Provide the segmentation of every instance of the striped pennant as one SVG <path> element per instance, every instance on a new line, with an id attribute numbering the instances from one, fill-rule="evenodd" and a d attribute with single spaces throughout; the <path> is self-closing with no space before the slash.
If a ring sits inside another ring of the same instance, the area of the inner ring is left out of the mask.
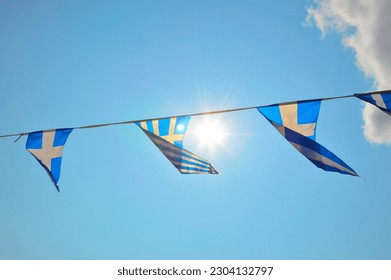
<path id="1" fill-rule="evenodd" d="M 354 176 L 359 176 L 356 172 L 343 161 L 330 151 L 326 148 L 312 139 L 304 136 L 286 127 L 279 125 L 275 123 L 271 122 L 272 124 L 288 141 L 291 144 L 301 153 L 316 166 L 326 171 L 337 172 L 344 174 L 348 174 Z"/>
<path id="2" fill-rule="evenodd" d="M 320 109 L 321 100 L 314 100 L 312 101 L 299 101 L 287 104 L 280 104 L 262 107 L 258 107 L 257 109 L 280 133 L 291 144 L 302 154 L 316 166 L 326 171 L 338 172 L 344 174 L 348 174 L 354 176 L 358 176 L 357 173 L 333 153 L 320 144 L 316 142 L 316 131 L 317 121 Z"/>
<path id="3" fill-rule="evenodd" d="M 211 164 L 210 162 L 184 149 L 174 145 L 161 137 L 154 134 L 142 128 L 144 132 L 166 157 L 182 174 L 219 174 Z"/>

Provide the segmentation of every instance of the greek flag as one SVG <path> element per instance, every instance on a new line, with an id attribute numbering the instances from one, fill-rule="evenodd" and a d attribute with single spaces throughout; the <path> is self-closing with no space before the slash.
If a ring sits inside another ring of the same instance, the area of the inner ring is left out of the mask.
<path id="1" fill-rule="evenodd" d="M 37 160 L 43 167 L 47 172 L 49 176 L 53 182 L 59 192 L 59 186 L 57 185 L 60 175 L 61 164 L 62 158 L 62 154 L 65 143 L 69 135 L 72 131 L 72 129 L 58 129 L 54 131 L 41 131 L 30 133 L 28 134 L 28 138 L 26 144 L 26 148 Z"/>
<path id="2" fill-rule="evenodd" d="M 219 174 L 213 167 L 210 162 L 184 149 L 183 148 L 183 141 L 184 135 L 187 129 L 190 118 L 190 116 L 184 117 L 176 117 L 149 121 L 135 122 L 174 166 L 183 174 Z"/>
<path id="3" fill-rule="evenodd" d="M 383 111 L 388 114 L 391 115 L 391 91 L 387 91 L 387 92 L 380 93 L 366 94 L 356 94 L 355 96 L 360 99 L 364 101 L 372 104 L 376 106 Z"/>
<path id="4" fill-rule="evenodd" d="M 313 101 L 301 101 L 285 104 L 280 104 L 257 108 L 258 110 L 295 148 L 314 164 L 319 168 L 328 171 L 338 172 L 344 174 L 349 174 L 354 176 L 358 176 L 357 173 L 333 153 L 320 144 L 316 142 L 316 132 L 317 120 L 319 115 L 321 100 L 315 100 Z"/>
<path id="5" fill-rule="evenodd" d="M 148 121 L 136 122 L 137 125 L 145 131 L 148 131 L 164 139 L 170 143 L 178 147 L 183 148 L 183 139 L 185 134 L 187 130 L 188 124 L 190 120 L 190 116 L 185 116 L 183 117 L 175 117 L 162 119 L 152 120 Z"/>

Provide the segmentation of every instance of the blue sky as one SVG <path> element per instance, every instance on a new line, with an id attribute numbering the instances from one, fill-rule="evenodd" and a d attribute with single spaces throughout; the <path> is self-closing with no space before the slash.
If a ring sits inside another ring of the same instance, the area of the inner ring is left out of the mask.
<path id="1" fill-rule="evenodd" d="M 25 137 L 14 143 L 12 138 L 0 139 L 0 206 L 0 259 L 391 259 L 390 175 L 386 168 L 391 162 L 390 146 L 371 143 L 363 135 L 362 103 L 356 98 L 322 102 L 317 131 L 317 141 L 340 157 L 359 174 L 360 178 L 322 171 L 314 166 L 300 154 L 255 110 L 210 116 L 224 128 L 226 136 L 222 144 L 211 147 L 200 145 L 193 130 L 202 117 L 192 117 L 184 143 L 187 149 L 211 161 L 221 175 L 181 175 L 135 124 L 72 131 L 64 150 L 60 185 L 61 193 L 57 193 L 45 171 L 25 149 Z M 4 134 L 191 113 L 304 99 L 342 95 L 373 90 L 375 81 L 357 67 L 355 50 L 342 47 L 340 34 L 335 32 L 323 37 L 317 26 L 305 26 L 308 1 L 0 1 L 0 133 Z"/>

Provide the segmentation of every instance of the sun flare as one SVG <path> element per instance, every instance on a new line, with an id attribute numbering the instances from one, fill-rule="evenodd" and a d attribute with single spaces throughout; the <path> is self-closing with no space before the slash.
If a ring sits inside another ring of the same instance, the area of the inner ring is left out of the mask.
<path id="1" fill-rule="evenodd" d="M 205 119 L 204 121 L 199 123 L 196 128 L 195 132 L 197 137 L 200 144 L 204 146 L 213 147 L 217 145 L 221 146 L 223 143 L 225 139 L 225 130 L 222 124 L 222 123 L 217 120 Z"/>

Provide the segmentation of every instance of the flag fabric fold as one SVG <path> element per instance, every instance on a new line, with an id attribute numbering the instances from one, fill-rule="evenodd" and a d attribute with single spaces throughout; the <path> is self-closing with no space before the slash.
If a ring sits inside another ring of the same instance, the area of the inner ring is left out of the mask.
<path id="1" fill-rule="evenodd" d="M 51 179 L 57 190 L 59 191 L 58 181 L 60 177 L 61 164 L 62 160 L 62 154 L 65 143 L 73 129 L 57 129 L 53 131 L 41 131 L 33 132 L 28 134 L 28 138 L 26 144 L 26 149 L 33 155 L 46 171 Z"/>
<path id="2" fill-rule="evenodd" d="M 280 104 L 263 107 L 258 107 L 257 110 L 279 131 L 282 136 L 310 161 L 319 168 L 328 171 L 338 172 L 344 174 L 349 174 L 353 176 L 358 176 L 356 172 L 329 150 L 320 144 L 316 142 L 316 132 L 317 120 L 319 115 L 321 100 L 313 100 L 311 101 L 299 101 L 286 104 Z"/>
<path id="3" fill-rule="evenodd" d="M 187 116 L 183 117 L 177 117 L 140 122 L 135 122 L 166 157 L 178 170 L 181 174 L 219 174 L 211 164 L 210 162 L 188 151 L 183 148 L 183 140 L 191 116 Z"/>
<path id="4" fill-rule="evenodd" d="M 387 91 L 387 92 L 380 93 L 366 94 L 356 94 L 355 96 L 360 99 L 366 102 L 370 103 L 374 105 L 386 113 L 390 115 L 391 115 L 391 91 Z"/>

